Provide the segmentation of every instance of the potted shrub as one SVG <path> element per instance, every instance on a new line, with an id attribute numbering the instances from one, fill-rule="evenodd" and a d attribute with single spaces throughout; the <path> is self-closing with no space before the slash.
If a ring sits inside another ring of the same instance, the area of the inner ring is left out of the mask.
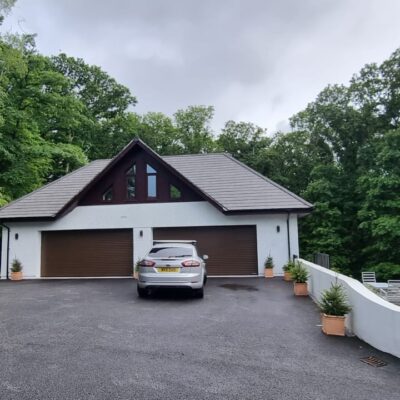
<path id="1" fill-rule="evenodd" d="M 291 270 L 294 266 L 294 262 L 292 261 L 288 261 L 288 263 L 283 266 L 284 276 L 284 280 L 287 281 L 292 281 L 293 279 L 292 280 Z"/>
<path id="2" fill-rule="evenodd" d="M 138 275 L 140 260 L 137 260 L 137 261 L 134 266 L 133 271 L 133 278 L 137 280 L 138 279 Z"/>
<path id="3" fill-rule="evenodd" d="M 264 270 L 264 274 L 265 278 L 272 278 L 274 277 L 273 272 L 274 265 L 273 260 L 274 259 L 270 256 L 268 256 L 264 264 L 265 269 Z"/>
<path id="4" fill-rule="evenodd" d="M 22 269 L 23 269 L 21 262 L 17 259 L 15 259 L 12 261 L 11 268 L 11 280 L 18 281 L 23 279 Z"/>
<path id="5" fill-rule="evenodd" d="M 332 335 L 345 336 L 345 315 L 352 309 L 348 303 L 346 294 L 342 285 L 336 283 L 331 285 L 331 288 L 322 292 L 321 299 L 318 303 L 318 305 L 321 311 L 322 327 L 323 332 L 328 335 Z"/>
<path id="6" fill-rule="evenodd" d="M 308 296 L 307 279 L 308 281 L 308 273 L 307 269 L 298 262 L 290 269 L 291 276 L 294 282 L 294 294 L 297 296 Z"/>

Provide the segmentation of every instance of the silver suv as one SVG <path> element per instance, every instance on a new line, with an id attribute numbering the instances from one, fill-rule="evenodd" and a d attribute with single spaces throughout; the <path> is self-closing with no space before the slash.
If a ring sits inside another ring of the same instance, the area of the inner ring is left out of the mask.
<path id="1" fill-rule="evenodd" d="M 204 286 L 207 279 L 205 260 L 209 259 L 206 254 L 201 259 L 197 252 L 196 245 L 196 241 L 178 240 L 180 241 L 154 241 L 152 249 L 144 259 L 139 262 L 138 277 L 138 283 L 137 288 L 139 297 L 143 297 L 147 296 L 151 288 L 168 287 L 175 287 L 192 288 L 196 297 L 203 298 L 204 294 Z"/>

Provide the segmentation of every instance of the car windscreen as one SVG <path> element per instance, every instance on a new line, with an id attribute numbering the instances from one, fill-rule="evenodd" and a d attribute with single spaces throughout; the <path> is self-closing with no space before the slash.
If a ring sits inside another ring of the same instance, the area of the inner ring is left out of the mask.
<path id="1" fill-rule="evenodd" d="M 191 248 L 185 247 L 155 247 L 149 252 L 149 257 L 158 258 L 175 258 L 192 257 L 193 255 L 193 251 Z"/>

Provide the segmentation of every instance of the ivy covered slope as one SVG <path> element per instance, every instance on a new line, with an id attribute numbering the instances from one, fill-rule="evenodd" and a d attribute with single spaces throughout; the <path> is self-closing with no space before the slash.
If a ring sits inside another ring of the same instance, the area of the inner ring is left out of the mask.
<path id="1" fill-rule="evenodd" d="M 143 115 L 134 112 L 136 97 L 98 66 L 89 65 L 83 60 L 63 54 L 47 57 L 38 53 L 32 35 L 2 35 L 0 39 L 0 206 L 95 159 L 112 157 L 134 137 L 139 137 L 162 155 L 174 154 L 225 151 L 314 204 L 316 209 L 311 215 L 300 220 L 301 257 L 311 257 L 316 251 L 330 254 L 333 266 L 357 277 L 361 269 L 376 270 L 379 279 L 400 278 L 400 111 L 400 50 L 395 51 L 385 63 L 367 65 L 353 78 L 348 86 L 331 85 L 322 91 L 315 100 L 291 119 L 292 131 L 266 135 L 266 130 L 249 122 L 228 121 L 219 133 L 210 129 L 214 112 L 213 106 L 190 106 L 169 116 L 154 111 Z"/>

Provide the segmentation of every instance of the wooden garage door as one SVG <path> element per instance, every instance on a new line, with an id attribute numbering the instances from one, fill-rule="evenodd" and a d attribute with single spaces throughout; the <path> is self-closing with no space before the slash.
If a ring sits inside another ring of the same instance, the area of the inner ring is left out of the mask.
<path id="1" fill-rule="evenodd" d="M 127 276 L 132 274 L 133 268 L 133 247 L 132 230 L 87 230 L 83 231 L 54 231 L 42 232 L 42 254 L 41 277 L 86 277 L 109 276 Z"/>
<path id="2" fill-rule="evenodd" d="M 155 228 L 153 231 L 153 236 L 155 240 L 197 240 L 197 245 L 200 256 L 206 253 L 209 257 L 207 263 L 207 269 L 208 275 L 258 275 L 257 258 L 256 226 L 220 226 L 218 227 L 202 227 L 180 228 Z"/>

